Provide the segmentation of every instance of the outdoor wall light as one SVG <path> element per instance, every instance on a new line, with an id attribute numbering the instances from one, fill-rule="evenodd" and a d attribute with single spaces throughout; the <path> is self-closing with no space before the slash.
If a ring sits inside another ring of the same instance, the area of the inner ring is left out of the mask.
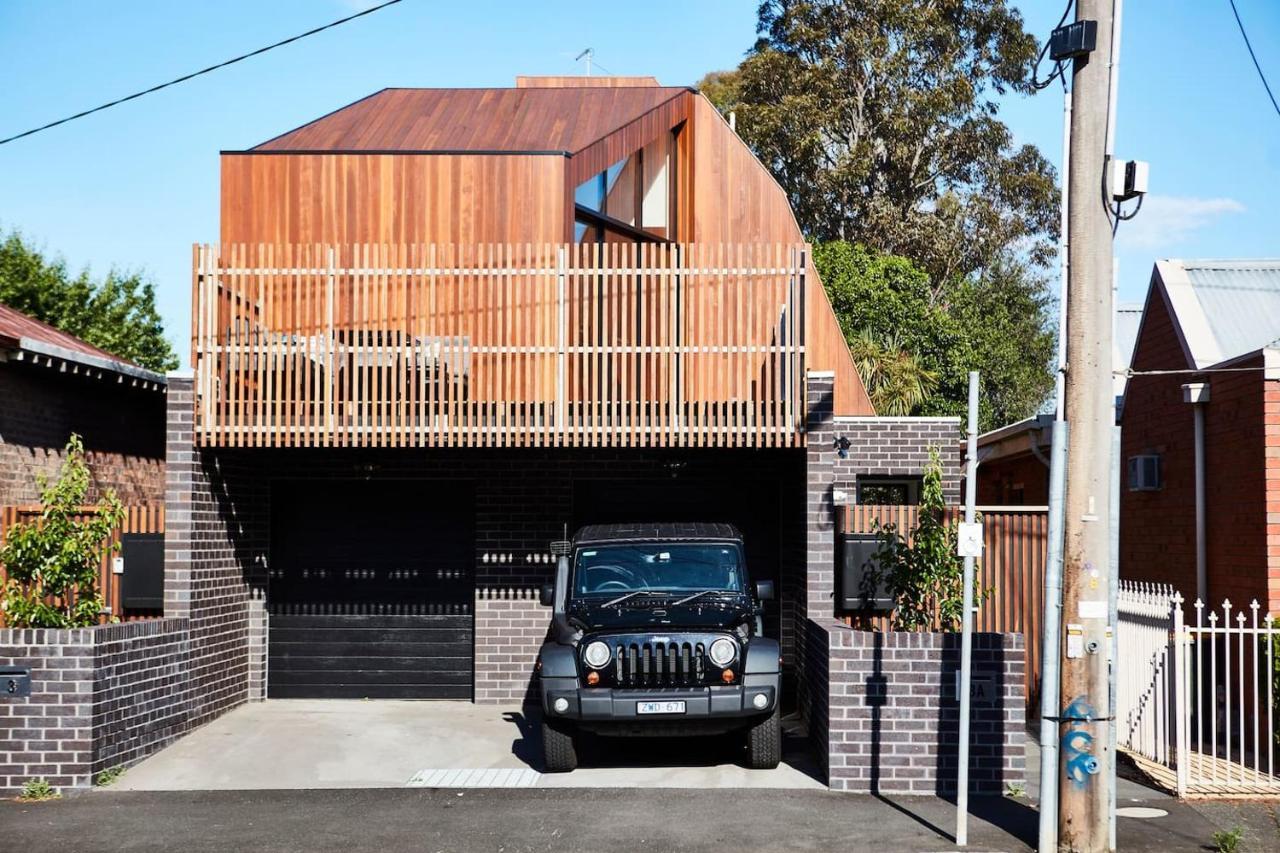
<path id="1" fill-rule="evenodd" d="M 844 459 L 848 458 L 848 452 L 851 446 L 851 442 L 847 437 L 841 436 L 835 439 L 833 443 L 833 447 L 837 452 L 839 458 Z"/>

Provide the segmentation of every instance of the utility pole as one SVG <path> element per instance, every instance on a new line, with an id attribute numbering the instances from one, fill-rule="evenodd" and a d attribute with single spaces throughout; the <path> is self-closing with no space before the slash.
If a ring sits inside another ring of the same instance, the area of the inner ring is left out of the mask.
<path id="1" fill-rule="evenodd" d="M 1077 22 L 1096 21 L 1095 49 L 1072 59 L 1072 117 L 1070 133 L 1068 226 L 1071 237 L 1068 262 L 1066 416 L 1069 423 L 1064 510 L 1062 621 L 1065 625 L 1061 666 L 1058 844 L 1061 851 L 1092 853 L 1109 850 L 1108 808 L 1114 759 L 1109 748 L 1108 615 L 1110 550 L 1112 429 L 1114 422 L 1111 352 L 1112 289 L 1112 229 L 1109 215 L 1110 193 L 1104 190 L 1111 74 L 1113 0 L 1077 0 Z"/>

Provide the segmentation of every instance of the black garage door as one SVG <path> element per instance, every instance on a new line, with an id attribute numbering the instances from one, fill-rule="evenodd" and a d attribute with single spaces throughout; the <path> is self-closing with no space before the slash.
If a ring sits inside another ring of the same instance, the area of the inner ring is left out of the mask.
<path id="1" fill-rule="evenodd" d="M 281 482 L 273 485 L 269 600 L 270 610 L 268 696 L 275 698 L 381 698 L 470 699 L 472 692 L 473 640 L 473 499 L 469 485 L 450 482 L 363 481 Z"/>

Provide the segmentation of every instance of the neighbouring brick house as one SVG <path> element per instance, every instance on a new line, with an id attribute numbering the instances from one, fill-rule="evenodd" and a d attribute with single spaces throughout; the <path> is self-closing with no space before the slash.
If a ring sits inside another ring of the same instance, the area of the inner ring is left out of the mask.
<path id="1" fill-rule="evenodd" d="M 835 789 L 945 792 L 956 769 L 947 745 L 916 737 L 948 726 L 957 709 L 950 677 L 959 655 L 943 634 L 882 642 L 848 628 L 834 600 L 836 503 L 916 488 L 932 447 L 941 452 L 947 498 L 958 500 L 957 418 L 879 418 L 870 405 L 783 192 L 702 95 L 645 78 L 520 78 L 515 89 L 387 89 L 252 149 L 222 153 L 221 244 L 194 251 L 193 371 L 169 375 L 164 615 L 185 634 L 181 725 L 192 725 L 246 701 L 291 697 L 456 699 L 517 705 L 531 695 L 537 651 L 550 623 L 537 589 L 554 574 L 548 543 L 583 524 L 646 520 L 728 522 L 742 529 L 752 577 L 775 580 L 780 595 L 765 613 L 765 633 L 781 637 L 789 705 L 801 708 Z M 979 642 L 978 666 L 1000 674 L 1000 692 L 980 718 L 975 790 L 999 794 L 1005 780 L 1021 778 L 1022 647 L 1013 635 Z M 875 754 L 850 757 L 875 740 Z"/>
<path id="2" fill-rule="evenodd" d="M 61 463 L 63 450 L 72 432 L 82 436 L 93 477 L 91 499 L 106 488 L 113 488 L 126 505 L 161 504 L 164 499 L 164 464 L 165 378 L 124 360 L 6 306 L 0 305 L 0 440 L 0 507 L 39 502 L 37 474 L 54 475 Z"/>
<path id="3" fill-rule="evenodd" d="M 1135 349 L 1121 417 L 1123 469 L 1120 542 L 1121 575 L 1126 578 L 1169 583 L 1190 600 L 1200 596 L 1212 607 L 1225 598 L 1244 608 L 1255 598 L 1263 611 L 1280 612 L 1280 352 L 1280 260 L 1165 260 L 1155 264 Z M 1197 443 L 1202 455 L 1202 508 L 1197 522 Z"/>
<path id="4" fill-rule="evenodd" d="M 1053 414 L 1039 414 L 983 433 L 978 438 L 979 465 L 976 498 L 978 505 L 995 506 L 1047 506 L 1049 489 L 1049 460 L 1054 418 Z M 1120 303 L 1116 305 L 1113 327 L 1113 362 L 1118 369 L 1129 366 L 1143 310 L 1142 303 Z M 1114 385 L 1117 402 L 1122 400 L 1126 385 L 1126 376 L 1117 373 Z"/>

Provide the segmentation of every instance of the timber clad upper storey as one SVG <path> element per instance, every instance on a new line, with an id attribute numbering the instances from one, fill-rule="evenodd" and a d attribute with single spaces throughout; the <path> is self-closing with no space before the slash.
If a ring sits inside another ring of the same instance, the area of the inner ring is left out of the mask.
<path id="1" fill-rule="evenodd" d="M 835 372 L 835 410 L 844 416 L 873 413 L 783 191 L 704 97 L 687 88 L 658 86 L 651 78 L 519 78 L 514 89 L 386 89 L 254 148 L 222 155 L 221 246 L 196 248 L 193 359 L 197 373 L 197 435 L 208 445 L 443 445 L 792 446 L 803 442 L 803 375 L 809 369 Z"/>

